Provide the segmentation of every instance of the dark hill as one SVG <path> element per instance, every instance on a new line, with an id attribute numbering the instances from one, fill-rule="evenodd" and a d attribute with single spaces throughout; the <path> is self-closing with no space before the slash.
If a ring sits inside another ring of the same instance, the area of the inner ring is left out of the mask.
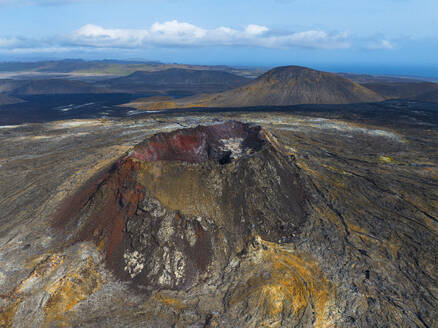
<path id="1" fill-rule="evenodd" d="M 383 97 L 368 89 L 352 81 L 334 74 L 297 66 L 287 66 L 275 68 L 269 71 L 250 83 L 241 87 L 221 93 L 210 95 L 186 98 L 176 102 L 173 107 L 236 107 L 259 106 L 282 106 L 300 104 L 340 104 L 370 102 L 375 102 L 383 100 Z"/>
<path id="2" fill-rule="evenodd" d="M 114 89 L 132 92 L 163 91 L 167 91 L 171 90 L 193 92 L 219 92 L 237 87 L 247 83 L 252 80 L 223 71 L 209 70 L 195 70 L 175 68 L 165 70 L 149 72 L 145 71 L 138 71 L 133 73 L 128 76 L 114 79 L 107 81 L 106 86 L 110 87 Z"/>
<path id="3" fill-rule="evenodd" d="M 438 83 L 424 82 L 419 83 L 367 83 L 363 85 L 368 88 L 388 99 L 408 99 L 422 101 L 428 101 L 433 102 L 438 101 Z"/>
<path id="4" fill-rule="evenodd" d="M 78 94 L 85 93 L 83 94 L 98 93 L 105 93 L 107 90 L 103 88 L 91 85 L 91 84 L 80 81 L 76 81 L 63 79 L 47 79 L 41 80 L 27 80 L 15 82 L 15 88 L 9 91 L 9 94 L 14 95 L 27 95 L 50 94 Z"/>

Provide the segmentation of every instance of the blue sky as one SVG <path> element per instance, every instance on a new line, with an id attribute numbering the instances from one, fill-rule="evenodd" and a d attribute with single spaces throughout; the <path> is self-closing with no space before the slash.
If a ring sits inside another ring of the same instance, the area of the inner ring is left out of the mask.
<path id="1" fill-rule="evenodd" d="M 0 60 L 17 60 L 69 58 L 101 59 L 105 58 L 159 60 L 165 62 L 272 66 L 290 64 L 299 64 L 327 70 L 438 76 L 438 0 L 252 0 L 78 0 L 0 0 Z"/>

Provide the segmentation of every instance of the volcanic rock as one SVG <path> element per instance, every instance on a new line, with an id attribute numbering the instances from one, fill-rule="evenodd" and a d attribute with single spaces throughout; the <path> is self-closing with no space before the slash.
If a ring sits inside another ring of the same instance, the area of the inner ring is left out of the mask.
<path id="1" fill-rule="evenodd" d="M 305 106 L 300 115 L 282 112 L 204 113 L 157 115 L 126 120 L 80 120 L 2 127 L 0 149 L 0 322 L 1 327 L 252 327 L 433 327 L 437 321 L 438 183 L 438 123 L 435 106 L 394 100 L 380 104 L 324 107 Z M 226 121 L 232 118 L 246 123 Z"/>
<path id="2" fill-rule="evenodd" d="M 267 241 L 285 243 L 290 242 L 299 231 L 307 216 L 308 198 L 305 181 L 294 161 L 293 156 L 287 155 L 270 133 L 257 126 L 230 121 L 225 123 L 211 126 L 205 126 L 154 135 L 138 145 L 106 174 L 96 180 L 70 200 L 58 214 L 55 225 L 66 231 L 70 243 L 91 240 L 106 254 L 107 262 L 117 276 L 147 290 L 154 288 L 188 288 L 208 277 L 217 276 L 229 263 L 232 257 L 243 251 L 248 241 L 256 235 Z"/>

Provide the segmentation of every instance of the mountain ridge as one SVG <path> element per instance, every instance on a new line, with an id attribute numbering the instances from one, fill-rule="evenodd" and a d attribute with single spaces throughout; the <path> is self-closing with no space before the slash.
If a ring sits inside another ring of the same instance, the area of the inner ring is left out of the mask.
<path id="1" fill-rule="evenodd" d="M 332 73 L 323 72 L 300 66 L 283 66 L 272 69 L 246 85 L 221 93 L 183 98 L 163 106 L 166 110 L 171 108 L 202 107 L 241 107 L 264 106 L 282 106 L 302 104 L 343 104 L 381 101 L 385 99 L 373 91 L 366 88 L 357 83 Z M 147 109 L 151 107 L 160 107 L 157 103 L 150 103 L 132 102 L 131 106 L 141 109 Z"/>
<path id="2" fill-rule="evenodd" d="M 158 91 L 164 92 L 171 90 L 193 92 L 219 92 L 241 86 L 252 80 L 229 72 L 218 70 L 198 70 L 182 68 L 169 68 L 164 70 L 148 72 L 146 71 L 137 71 L 125 77 L 120 77 L 106 81 L 103 85 L 112 89 L 133 92 Z"/>

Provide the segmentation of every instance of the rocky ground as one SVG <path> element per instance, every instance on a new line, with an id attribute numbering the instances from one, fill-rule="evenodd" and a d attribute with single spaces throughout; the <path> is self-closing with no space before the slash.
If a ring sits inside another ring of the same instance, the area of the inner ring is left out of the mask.
<path id="1" fill-rule="evenodd" d="M 438 317 L 438 126 L 435 119 L 420 119 L 418 109 L 413 119 L 405 113 L 383 120 L 361 114 L 313 113 L 309 116 L 283 113 L 202 113 L 157 115 L 133 120 L 81 120 L 1 127 L 0 135 L 0 326 L 9 327 L 425 327 L 437 327 Z"/>

